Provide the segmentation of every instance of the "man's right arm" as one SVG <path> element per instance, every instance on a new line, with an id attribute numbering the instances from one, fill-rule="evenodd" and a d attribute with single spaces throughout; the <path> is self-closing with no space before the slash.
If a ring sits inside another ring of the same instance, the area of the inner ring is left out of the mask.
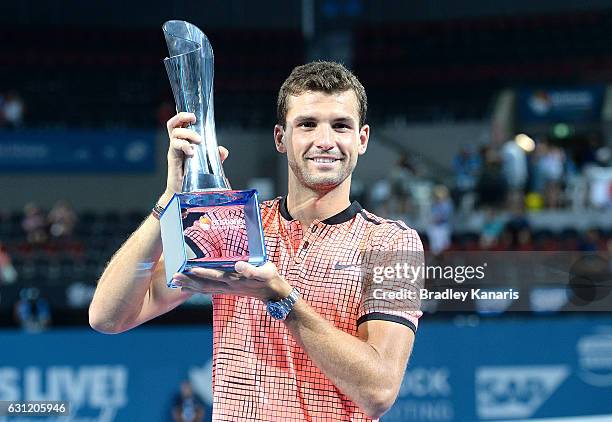
<path id="1" fill-rule="evenodd" d="M 115 254 L 107 266 L 99 281 L 89 309 L 89 321 L 91 326 L 98 331 L 106 333 L 117 333 L 126 331 L 174 308 L 187 299 L 192 294 L 176 289 L 170 289 L 166 286 L 159 221 L 152 216 L 148 216 L 142 224 Z M 186 127 L 195 122 L 195 115 L 187 113 L 179 113 L 168 121 L 167 126 L 170 143 L 168 153 L 168 175 L 166 189 L 158 203 L 165 207 L 175 192 L 180 192 L 184 173 L 183 165 L 185 158 L 194 155 L 194 144 L 199 144 L 201 140 L 197 133 Z M 222 161 L 227 157 L 228 153 L 223 147 L 219 147 Z"/>
<path id="2" fill-rule="evenodd" d="M 89 309 L 89 321 L 92 328 L 104 333 L 117 333 L 126 331 L 174 308 L 191 295 L 178 289 L 168 289 L 166 285 L 161 243 L 159 221 L 152 216 L 148 216 L 142 224 L 130 237 L 113 257 L 101 276 Z M 171 199 L 165 193 L 159 202 L 164 205 Z"/>

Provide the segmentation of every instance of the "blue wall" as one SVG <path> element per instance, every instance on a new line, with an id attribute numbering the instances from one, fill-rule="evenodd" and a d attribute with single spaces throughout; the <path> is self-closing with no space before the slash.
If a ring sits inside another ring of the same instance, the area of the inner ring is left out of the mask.
<path id="1" fill-rule="evenodd" d="M 593 316 L 485 321 L 473 326 L 423 320 L 413 355 L 398 400 L 383 421 L 433 421 L 496 420 L 519 418 L 612 414 L 612 316 Z M 23 400 L 27 399 L 70 400 L 75 421 L 168 421 L 173 397 L 181 380 L 189 376 L 205 399 L 210 401 L 210 382 L 212 333 L 209 327 L 142 328 L 121 335 L 105 336 L 85 329 L 57 330 L 41 334 L 25 334 L 15 331 L 0 331 L 0 400 Z M 0 417 L 0 422 L 19 420 Z"/>

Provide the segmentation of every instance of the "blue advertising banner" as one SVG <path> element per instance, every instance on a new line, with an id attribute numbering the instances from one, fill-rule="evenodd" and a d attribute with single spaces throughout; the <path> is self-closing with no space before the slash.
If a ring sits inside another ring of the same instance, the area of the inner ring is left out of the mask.
<path id="1" fill-rule="evenodd" d="M 612 420 L 612 316 L 593 315 L 507 320 L 484 320 L 477 324 L 458 325 L 448 322 L 422 321 L 413 355 L 396 403 L 383 418 L 382 422 L 473 421 L 530 420 L 537 418 L 575 417 L 567 420 L 583 421 L 588 415 L 609 415 L 596 420 Z M 102 335 L 86 329 L 58 330 L 40 334 L 26 334 L 16 331 L 0 331 L 0 400 L 66 400 L 70 402 L 71 421 L 136 421 L 159 422 L 171 420 L 172 403 L 182 379 L 189 379 L 208 407 L 205 420 L 210 420 L 212 355 L 212 330 L 206 327 L 140 328 L 114 337 Z M 32 418 L 0 416 L 0 422 L 44 420 L 63 421 L 65 417 Z"/>
<path id="2" fill-rule="evenodd" d="M 573 123 L 592 123 L 600 121 L 605 91 L 604 86 L 581 86 L 577 87 L 566 87 L 531 89 L 519 89 L 517 98 L 518 118 L 521 124 L 554 123 L 558 122 Z"/>
<path id="3" fill-rule="evenodd" d="M 191 379 L 194 386 L 208 404 L 212 403 L 211 379 L 212 373 L 212 330 L 208 328 L 179 327 L 162 329 L 142 327 L 126 333 L 114 336 L 99 334 L 89 329 L 58 330 L 36 334 L 26 334 L 16 331 L 0 331 L 0 401 L 67 400 L 70 405 L 71 422 L 145 421 L 150 422 L 165 422 L 172 420 L 171 411 L 174 397 L 178 392 L 182 380 Z M 67 418 L 61 416 L 44 418 L 0 416 L 0 422 L 9 422 L 41 420 L 63 422 Z M 210 408 L 207 416 L 210 421 Z"/>
<path id="4" fill-rule="evenodd" d="M 384 422 L 426 421 L 498 421 L 575 416 L 575 421 L 584 421 L 583 416 L 607 414 L 607 421 L 612 420 L 612 316 L 583 315 L 551 318 L 517 319 L 513 321 L 484 320 L 475 326 L 457 326 L 424 320 L 420 326 L 412 358 L 395 405 L 383 418 Z"/>
<path id="5" fill-rule="evenodd" d="M 0 131 L 0 172 L 59 172 L 63 173 L 78 172 L 100 173 L 129 172 L 146 172 L 153 171 L 155 167 L 155 139 L 156 135 L 154 131 L 130 130 L 97 131 L 89 130 L 21 130 L 19 131 Z"/>

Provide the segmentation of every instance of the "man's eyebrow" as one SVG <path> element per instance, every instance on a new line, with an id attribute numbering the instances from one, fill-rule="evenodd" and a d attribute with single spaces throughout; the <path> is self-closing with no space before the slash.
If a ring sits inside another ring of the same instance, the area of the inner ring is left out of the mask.
<path id="1" fill-rule="evenodd" d="M 344 125 L 351 127 L 355 127 L 359 124 L 356 119 L 349 115 L 344 116 L 338 116 L 331 119 L 331 124 L 335 125 L 339 124 Z M 316 123 L 320 120 L 316 116 L 312 115 L 297 115 L 293 120 L 293 124 L 296 125 L 305 124 L 303 123 L 312 122 Z"/>
<path id="2" fill-rule="evenodd" d="M 306 121 L 310 121 L 317 120 L 317 118 L 315 116 L 311 115 L 299 115 L 294 118 L 294 121 L 299 122 Z"/>
<path id="3" fill-rule="evenodd" d="M 355 121 L 354 117 L 348 116 L 338 116 L 340 117 L 335 117 L 330 120 L 335 123 L 354 123 Z M 311 121 L 316 121 L 319 119 L 313 115 L 299 115 L 292 119 L 296 122 Z"/>
<path id="4" fill-rule="evenodd" d="M 353 124 L 355 123 L 355 119 L 353 117 L 349 116 L 345 116 L 341 117 L 338 117 L 332 120 L 335 123 L 348 123 Z"/>

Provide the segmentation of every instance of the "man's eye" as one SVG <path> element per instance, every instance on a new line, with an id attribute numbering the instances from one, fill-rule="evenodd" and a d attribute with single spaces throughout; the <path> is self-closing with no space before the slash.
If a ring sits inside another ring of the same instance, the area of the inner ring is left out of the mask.
<path id="1" fill-rule="evenodd" d="M 351 129 L 351 127 L 347 124 L 342 123 L 338 123 L 334 125 L 334 129 L 347 130 Z"/>
<path id="2" fill-rule="evenodd" d="M 299 127 L 312 128 L 316 127 L 316 126 L 315 122 L 305 121 L 307 122 L 301 122 L 299 125 Z"/>

